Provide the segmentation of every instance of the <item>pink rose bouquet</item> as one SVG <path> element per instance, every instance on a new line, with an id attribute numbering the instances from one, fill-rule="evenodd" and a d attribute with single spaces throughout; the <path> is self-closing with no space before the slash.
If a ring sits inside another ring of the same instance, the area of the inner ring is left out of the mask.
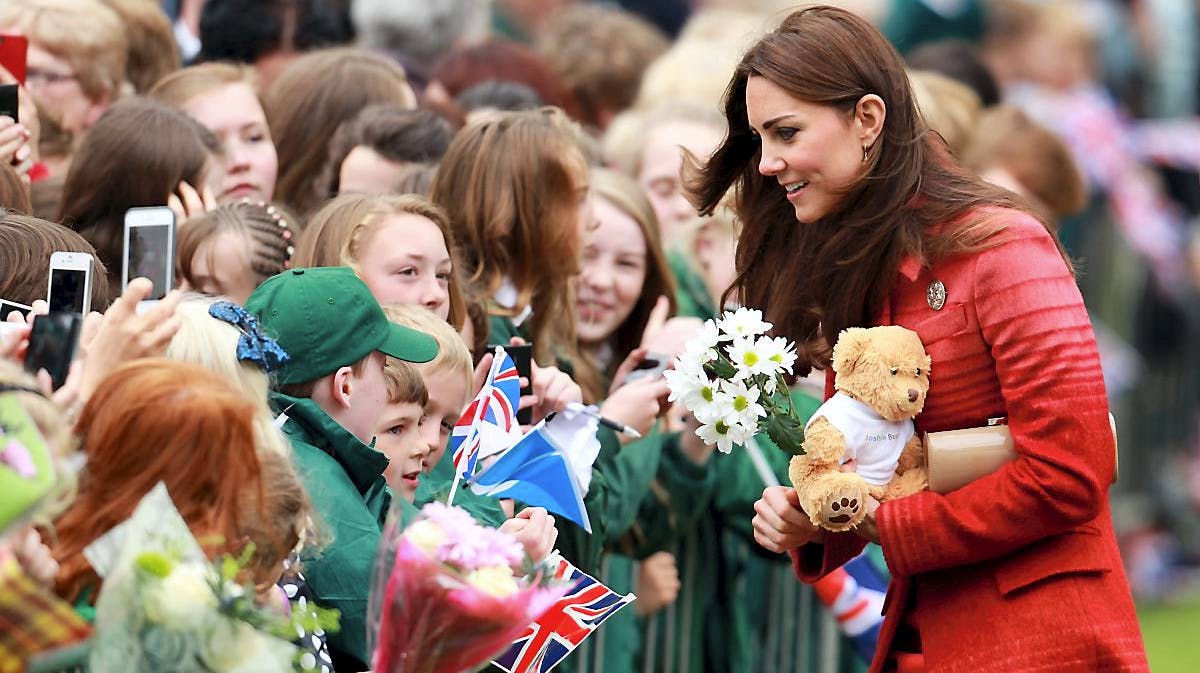
<path id="1" fill-rule="evenodd" d="M 509 535 L 480 525 L 464 510 L 433 501 L 422 509 L 420 517 L 406 528 L 390 522 L 380 549 L 370 598 L 368 636 L 372 651 L 372 670 L 376 673 L 459 673 L 476 669 L 504 650 L 565 591 L 566 587 L 547 583 L 550 574 L 528 562 L 521 545 Z"/>

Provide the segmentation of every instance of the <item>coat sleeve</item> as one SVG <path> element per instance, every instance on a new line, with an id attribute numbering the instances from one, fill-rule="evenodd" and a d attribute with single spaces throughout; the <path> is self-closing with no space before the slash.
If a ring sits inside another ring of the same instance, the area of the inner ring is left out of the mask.
<path id="1" fill-rule="evenodd" d="M 298 449 L 298 465 L 315 510 L 319 513 L 332 538 L 325 546 L 303 559 L 303 565 L 309 587 L 321 607 L 337 609 L 340 613 L 340 629 L 328 638 L 329 650 L 337 660 L 353 667 L 365 666 L 369 658 L 366 645 L 366 612 L 373 567 L 381 538 L 378 520 L 363 504 L 360 495 L 343 471 L 325 455 L 303 456 Z M 312 454 L 319 453 L 317 449 L 307 449 Z"/>
<path id="2" fill-rule="evenodd" d="M 990 351 L 1018 457 L 995 472 L 946 495 L 926 492 L 882 504 L 876 516 L 886 560 L 894 576 L 910 575 L 999 558 L 1042 539 L 1067 531 L 1095 518 L 1103 506 L 1114 469 L 1114 442 L 1108 421 L 1105 389 L 1093 333 L 1078 289 L 1052 238 L 1037 221 L 1025 217 L 1006 227 L 1002 244 L 976 254 L 973 298 L 983 338 Z"/>

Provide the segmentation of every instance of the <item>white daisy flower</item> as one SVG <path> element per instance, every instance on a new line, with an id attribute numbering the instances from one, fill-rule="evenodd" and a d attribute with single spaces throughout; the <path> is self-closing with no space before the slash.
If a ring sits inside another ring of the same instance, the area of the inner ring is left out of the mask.
<path id="1" fill-rule="evenodd" d="M 762 311 L 742 307 L 732 312 L 726 312 L 718 322 L 718 326 L 723 333 L 735 339 L 751 337 L 766 333 L 773 325 L 762 320 Z"/>
<path id="2" fill-rule="evenodd" d="M 773 364 L 772 377 L 777 373 L 790 374 L 794 367 L 797 357 L 793 343 L 789 344 L 784 337 L 775 337 L 763 336 L 756 340 L 755 347 L 767 360 Z"/>
<path id="3" fill-rule="evenodd" d="M 730 338 L 721 334 L 713 320 L 709 319 L 703 325 L 693 338 L 686 342 L 684 354 L 679 357 L 702 364 L 717 359 L 717 353 L 716 348 L 720 342 Z"/>
<path id="4" fill-rule="evenodd" d="M 704 424 L 696 430 L 696 434 L 707 444 L 716 446 L 720 452 L 730 454 L 733 444 L 745 444 L 754 434 L 753 430 L 738 422 L 728 422 L 723 419 L 716 419 L 712 422 Z"/>
<path id="5" fill-rule="evenodd" d="M 722 394 L 728 397 L 730 406 L 738 422 L 748 426 L 757 427 L 758 418 L 767 416 L 765 408 L 759 403 L 760 391 L 757 387 L 748 386 L 743 382 L 722 382 L 721 387 Z"/>
<path id="6" fill-rule="evenodd" d="M 769 354 L 759 349 L 759 344 L 763 339 L 757 342 L 750 338 L 735 338 L 733 343 L 726 347 L 726 352 L 737 370 L 734 380 L 739 380 L 758 375 L 773 377 L 776 369 L 776 363 L 767 358 Z"/>
<path id="7" fill-rule="evenodd" d="M 698 417 L 702 414 L 707 415 L 715 414 L 723 401 L 716 381 L 710 381 L 698 366 L 685 365 L 681 368 L 663 372 L 671 392 L 668 401 L 681 403 Z"/>

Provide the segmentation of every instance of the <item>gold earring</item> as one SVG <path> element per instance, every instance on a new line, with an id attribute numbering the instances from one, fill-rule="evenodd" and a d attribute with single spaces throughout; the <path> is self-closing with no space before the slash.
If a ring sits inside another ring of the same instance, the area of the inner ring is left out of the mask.
<path id="1" fill-rule="evenodd" d="M 863 146 L 862 149 L 863 153 L 862 158 L 862 163 L 866 163 L 868 158 L 868 152 L 870 146 Z"/>

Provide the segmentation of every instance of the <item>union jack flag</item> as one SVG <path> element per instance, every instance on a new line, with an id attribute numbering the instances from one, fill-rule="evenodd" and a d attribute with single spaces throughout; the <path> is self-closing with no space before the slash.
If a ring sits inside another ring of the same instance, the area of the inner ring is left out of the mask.
<path id="1" fill-rule="evenodd" d="M 546 673 L 556 666 L 605 620 L 636 598 L 633 594 L 619 595 L 595 579 L 576 568 L 570 562 L 560 558 L 554 575 L 557 580 L 573 583 L 571 589 L 537 620 L 510 646 L 509 650 L 492 662 L 507 673 Z"/>
<path id="2" fill-rule="evenodd" d="M 520 389 L 519 375 L 514 360 L 501 348 L 497 348 L 488 382 L 490 386 L 490 397 L 484 417 L 485 420 L 498 426 L 506 432 L 517 429 L 516 412 L 519 403 Z"/>
<path id="3" fill-rule="evenodd" d="M 479 392 L 466 409 L 452 430 L 450 444 L 455 472 L 470 481 L 473 477 L 478 456 L 482 445 L 488 436 L 503 437 L 519 429 L 516 419 L 516 412 L 519 402 L 520 388 L 519 375 L 512 359 L 502 348 L 497 348 L 488 377 Z M 503 432 L 499 435 L 484 433 L 484 423 L 494 425 Z"/>

